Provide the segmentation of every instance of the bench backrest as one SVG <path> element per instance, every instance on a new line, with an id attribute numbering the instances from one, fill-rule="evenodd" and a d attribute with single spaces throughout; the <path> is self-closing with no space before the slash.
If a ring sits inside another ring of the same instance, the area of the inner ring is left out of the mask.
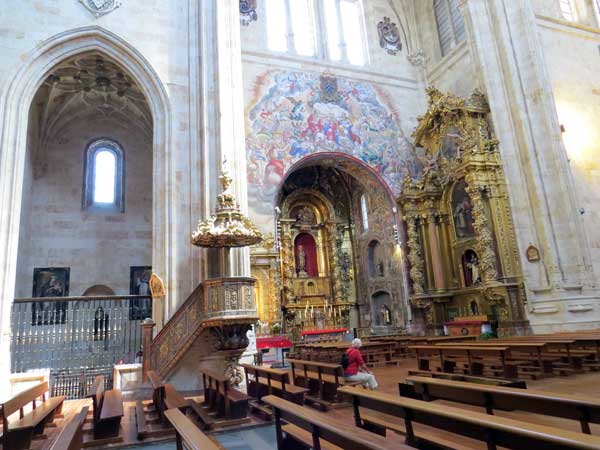
<path id="1" fill-rule="evenodd" d="M 150 380 L 153 390 L 152 398 L 155 408 L 160 412 L 164 410 L 165 408 L 164 404 L 165 392 L 164 382 L 160 377 L 155 371 L 148 371 L 148 379 Z"/>
<path id="2" fill-rule="evenodd" d="M 205 434 L 188 418 L 178 409 L 176 408 L 165 411 L 165 415 L 175 430 L 177 435 L 177 448 L 184 448 L 192 450 L 222 450 L 221 446 L 217 444 Z"/>
<path id="3" fill-rule="evenodd" d="M 322 413 L 318 413 L 313 410 L 275 396 L 271 395 L 263 397 L 263 401 L 272 407 L 276 421 L 276 429 L 279 449 L 283 448 L 281 440 L 281 420 L 297 426 L 312 434 L 313 438 L 313 448 L 322 448 L 320 438 L 344 449 L 355 450 L 378 450 L 389 449 L 406 450 L 410 448 L 395 442 L 389 443 L 382 437 L 360 429 L 356 429 L 349 432 L 347 424 L 336 420 Z"/>
<path id="4" fill-rule="evenodd" d="M 165 404 L 166 408 L 170 409 L 175 408 L 180 408 L 188 406 L 188 401 L 175 389 L 173 385 L 169 384 L 164 384 L 165 396 Z"/>
<path id="5" fill-rule="evenodd" d="M 405 380 L 415 385 L 415 391 L 423 396 L 424 400 L 442 399 L 485 407 L 490 415 L 493 409 L 513 409 L 569 419 L 582 421 L 582 431 L 589 434 L 589 427 L 586 423 L 600 423 L 600 402 L 595 402 L 590 399 L 531 390 L 500 386 L 481 385 L 474 383 L 412 376 Z"/>
<path id="6" fill-rule="evenodd" d="M 50 449 L 51 450 L 80 450 L 83 445 L 83 427 L 89 408 L 88 406 L 81 408 L 81 411 L 72 418 L 67 425 L 63 427 Z"/>
<path id="7" fill-rule="evenodd" d="M 412 421 L 465 436 L 478 440 L 487 442 L 488 449 L 493 450 L 497 445 L 517 450 L 548 450 L 571 449 L 600 449 L 600 438 L 588 435 L 496 416 L 492 416 L 464 409 L 421 401 L 352 387 L 344 387 L 337 390 L 352 397 L 356 424 L 361 427 L 360 406 L 404 419 L 407 433 L 407 443 L 415 443 Z"/>
<path id="8" fill-rule="evenodd" d="M 88 391 L 86 397 L 92 398 L 93 414 L 94 422 L 98 422 L 100 418 L 101 412 L 104 396 L 104 377 L 105 376 L 101 375 L 96 376 L 92 385 Z"/>
<path id="9" fill-rule="evenodd" d="M 286 371 L 275 369 L 268 368 L 245 364 L 239 365 L 244 368 L 247 372 L 253 375 L 257 378 L 257 382 L 259 377 L 267 380 L 280 382 L 284 385 L 290 383 L 289 378 L 289 373 Z"/>
<path id="10" fill-rule="evenodd" d="M 292 359 L 287 359 L 287 362 L 291 364 L 293 378 L 295 379 L 297 371 L 300 375 L 304 374 L 306 376 L 306 372 L 313 372 L 318 373 L 319 379 L 322 374 L 335 376 L 337 384 L 339 378 L 343 378 L 343 369 L 341 365 L 328 363 L 324 363 L 313 361 L 298 360 Z"/>
<path id="11" fill-rule="evenodd" d="M 42 401 L 45 401 L 46 394 L 48 391 L 48 382 L 44 381 L 19 393 L 10 399 L 0 405 L 1 407 L 0 411 L 4 422 L 11 415 L 17 411 L 21 411 L 21 418 L 23 415 L 23 407 L 27 405 L 29 402 L 33 402 L 34 408 L 36 400 L 40 397 L 42 397 Z"/>

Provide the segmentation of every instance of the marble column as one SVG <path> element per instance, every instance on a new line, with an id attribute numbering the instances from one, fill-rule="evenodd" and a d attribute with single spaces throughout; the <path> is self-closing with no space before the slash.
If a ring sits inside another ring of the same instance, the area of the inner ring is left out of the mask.
<path id="1" fill-rule="evenodd" d="M 558 118 L 532 3 L 528 0 L 462 0 L 461 5 L 471 49 L 480 83 L 486 92 L 503 162 L 529 305 L 529 318 L 533 326 L 540 324 L 539 330 L 548 330 L 567 321 L 584 321 L 567 315 L 569 309 L 582 301 L 598 303 L 598 293 L 594 286 L 594 277 L 586 235 L 580 218 L 575 191 L 566 153 L 562 141 Z M 526 250 L 531 244 L 539 249 L 542 260 L 531 262 L 526 259 Z M 592 321 L 600 322 L 600 312 Z"/>

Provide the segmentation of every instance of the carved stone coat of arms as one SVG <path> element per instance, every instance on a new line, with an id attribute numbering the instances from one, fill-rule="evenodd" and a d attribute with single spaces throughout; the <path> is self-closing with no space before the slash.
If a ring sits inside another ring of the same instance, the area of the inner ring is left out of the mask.
<path id="1" fill-rule="evenodd" d="M 82 5 L 89 11 L 97 17 L 100 17 L 113 11 L 120 6 L 121 6 L 121 2 L 118 0 L 79 0 Z"/>

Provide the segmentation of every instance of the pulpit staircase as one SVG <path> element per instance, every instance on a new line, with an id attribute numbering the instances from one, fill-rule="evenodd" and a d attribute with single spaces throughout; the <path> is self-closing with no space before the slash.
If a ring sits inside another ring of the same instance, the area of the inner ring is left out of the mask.
<path id="1" fill-rule="evenodd" d="M 178 362 L 204 330 L 201 319 L 204 311 L 204 285 L 200 284 L 191 294 L 164 326 L 151 343 L 149 354 L 149 366 L 163 379 L 168 377 L 176 367 Z"/>

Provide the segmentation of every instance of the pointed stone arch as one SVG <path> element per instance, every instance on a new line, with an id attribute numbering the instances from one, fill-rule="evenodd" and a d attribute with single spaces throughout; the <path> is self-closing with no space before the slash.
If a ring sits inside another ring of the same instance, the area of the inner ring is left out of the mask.
<path id="1" fill-rule="evenodd" d="M 168 295 L 175 296 L 176 281 L 174 269 L 169 261 L 169 249 L 175 238 L 171 227 L 174 203 L 172 198 L 173 166 L 170 149 L 171 131 L 171 114 L 168 96 L 160 77 L 141 53 L 119 36 L 99 26 L 90 26 L 65 31 L 45 40 L 31 51 L 0 91 L 0 267 L 4 268 L 0 273 L 0 351 L 8 350 L 10 327 L 10 311 L 15 287 L 24 166 L 27 144 L 27 134 L 30 105 L 36 92 L 48 74 L 57 64 L 72 56 L 92 51 L 99 52 L 118 62 L 134 76 L 144 93 L 153 117 L 153 269 L 163 277 L 170 288 Z M 0 373 L 6 373 L 9 363 L 3 360 L 0 364 Z"/>

